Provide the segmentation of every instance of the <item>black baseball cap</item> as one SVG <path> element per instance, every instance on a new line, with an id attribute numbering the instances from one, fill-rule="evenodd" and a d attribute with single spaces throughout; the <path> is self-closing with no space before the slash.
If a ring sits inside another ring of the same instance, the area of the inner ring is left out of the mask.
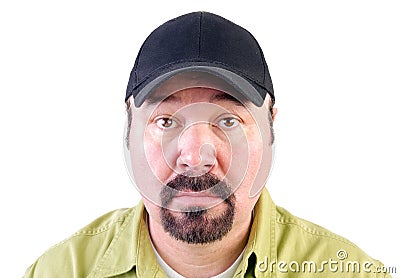
<path id="1" fill-rule="evenodd" d="M 140 107 L 156 88 L 169 79 L 177 75 L 187 72 L 201 72 L 209 74 L 221 79 L 236 90 L 246 99 L 261 107 L 268 93 L 274 103 L 275 99 L 271 77 L 262 51 L 256 39 L 245 29 L 220 16 L 206 12 L 194 12 L 173 19 L 160 26 L 149 35 L 141 47 L 130 75 L 126 93 L 125 101 L 132 95 L 136 107 Z"/>

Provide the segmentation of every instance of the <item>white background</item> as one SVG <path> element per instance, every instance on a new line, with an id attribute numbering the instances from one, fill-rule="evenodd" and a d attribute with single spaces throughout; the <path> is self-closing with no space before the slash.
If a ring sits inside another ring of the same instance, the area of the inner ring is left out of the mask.
<path id="1" fill-rule="evenodd" d="M 400 38 L 399 33 L 400 19 L 397 1 L 240 1 L 159 1 L 39 1 L 16 1 L 0 4 L 1 49 L 0 54 L 0 157 L 1 253 L 2 277 L 20 277 L 28 266 L 48 248 L 70 235 L 99 216 L 111 210 L 135 205 L 140 198 L 126 174 L 122 152 L 122 138 L 125 119 L 124 96 L 129 74 L 140 46 L 150 32 L 165 21 L 188 12 L 202 10 L 217 13 L 248 29 L 259 41 L 268 62 L 274 84 L 279 112 L 275 123 L 277 146 L 275 166 L 267 186 L 275 202 L 298 216 L 319 224 L 351 240 L 373 257 L 400 271 L 399 202 L 400 171 L 399 92 Z"/>

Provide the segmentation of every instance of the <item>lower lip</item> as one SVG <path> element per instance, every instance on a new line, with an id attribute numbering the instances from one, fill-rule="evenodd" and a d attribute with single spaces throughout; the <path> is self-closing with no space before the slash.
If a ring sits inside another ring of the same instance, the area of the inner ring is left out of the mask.
<path id="1" fill-rule="evenodd" d="M 171 201 L 169 205 L 170 207 L 179 209 L 182 208 L 187 208 L 188 206 L 192 206 L 207 207 L 216 205 L 221 202 L 222 202 L 222 199 L 216 196 L 194 195 L 179 195 L 174 197 Z"/>

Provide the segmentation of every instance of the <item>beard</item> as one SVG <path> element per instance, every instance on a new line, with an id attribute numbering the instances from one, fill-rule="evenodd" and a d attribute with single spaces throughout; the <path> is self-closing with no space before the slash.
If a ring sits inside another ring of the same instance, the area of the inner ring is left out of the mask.
<path id="1" fill-rule="evenodd" d="M 191 244 L 205 244 L 220 240 L 231 230 L 234 218 L 235 210 L 235 197 L 230 186 L 226 182 L 219 179 L 213 174 L 207 173 L 201 176 L 193 177 L 182 174 L 177 176 L 164 187 L 160 193 L 162 205 L 160 213 L 161 223 L 165 231 L 178 240 Z M 174 212 L 167 208 L 174 196 L 181 191 L 199 192 L 209 190 L 211 194 L 219 197 L 224 201 L 217 205 L 224 208 L 223 211 L 215 215 L 211 208 L 196 206 L 188 207 L 183 211 L 176 211 Z"/>

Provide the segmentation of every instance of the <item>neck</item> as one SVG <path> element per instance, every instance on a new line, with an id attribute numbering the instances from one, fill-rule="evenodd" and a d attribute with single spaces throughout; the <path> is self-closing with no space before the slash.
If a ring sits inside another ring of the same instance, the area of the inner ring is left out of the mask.
<path id="1" fill-rule="evenodd" d="M 247 244 L 248 237 L 250 232 L 251 218 L 251 212 L 247 218 L 239 223 L 235 221 L 231 230 L 225 237 L 218 241 L 205 244 L 190 244 L 177 240 L 166 233 L 161 225 L 149 216 L 149 229 L 153 244 L 159 254 L 167 264 L 180 274 L 186 277 L 209 277 L 217 275 L 229 268 L 239 256 Z M 200 272 L 202 276 L 199 276 Z"/>

